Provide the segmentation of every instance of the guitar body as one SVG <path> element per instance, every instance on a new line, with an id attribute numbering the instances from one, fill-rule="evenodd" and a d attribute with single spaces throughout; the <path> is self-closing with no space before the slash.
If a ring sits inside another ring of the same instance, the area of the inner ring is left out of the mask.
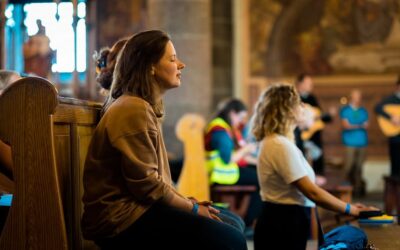
<path id="1" fill-rule="evenodd" d="M 179 193 L 186 197 L 194 197 L 198 200 L 202 201 L 206 201 L 210 200 L 209 178 L 206 166 L 204 143 L 204 134 L 205 120 L 200 115 L 192 114 L 185 114 L 178 122 L 176 128 L 176 135 L 184 143 L 184 162 L 181 174 L 177 184 L 177 189 Z"/>
<path id="2" fill-rule="evenodd" d="M 377 116 L 379 126 L 381 129 L 384 135 L 391 137 L 400 134 L 400 126 L 395 125 L 389 120 L 385 117 L 379 115 L 378 118 Z M 383 109 L 387 113 L 391 115 L 395 115 L 400 116 L 400 105 L 398 104 L 387 104 L 389 105 L 385 105 Z"/>
<path id="3" fill-rule="evenodd" d="M 324 122 L 321 119 L 321 110 L 308 104 L 305 104 L 304 108 L 305 108 L 307 112 L 310 112 L 313 120 L 308 128 L 302 131 L 301 136 L 301 138 L 305 141 L 310 140 L 311 137 L 318 131 L 322 130 L 325 126 Z"/>

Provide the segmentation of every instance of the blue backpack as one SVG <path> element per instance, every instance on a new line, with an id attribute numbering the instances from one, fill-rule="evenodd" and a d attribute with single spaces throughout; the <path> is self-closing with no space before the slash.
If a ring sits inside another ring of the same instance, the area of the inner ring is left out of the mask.
<path id="1" fill-rule="evenodd" d="M 320 246 L 319 250 L 359 250 L 366 249 L 368 241 L 366 235 L 364 231 L 354 226 L 344 225 L 345 226 L 340 226 L 332 230 L 324 235 L 324 243 Z"/>

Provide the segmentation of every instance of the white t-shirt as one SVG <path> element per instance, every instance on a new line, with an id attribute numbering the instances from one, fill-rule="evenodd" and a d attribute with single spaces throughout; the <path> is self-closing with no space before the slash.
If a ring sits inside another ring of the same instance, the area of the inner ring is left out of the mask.
<path id="1" fill-rule="evenodd" d="M 299 190 L 294 185 L 290 184 L 303 177 L 308 176 L 312 182 L 315 182 L 315 173 L 304 157 L 302 153 L 297 147 L 294 142 L 290 141 L 287 137 L 277 134 L 273 134 L 266 137 L 262 140 L 259 155 L 257 168 L 260 187 L 260 193 L 262 200 L 282 204 L 294 204 L 309 207 L 314 207 L 315 203 L 310 200 Z"/>

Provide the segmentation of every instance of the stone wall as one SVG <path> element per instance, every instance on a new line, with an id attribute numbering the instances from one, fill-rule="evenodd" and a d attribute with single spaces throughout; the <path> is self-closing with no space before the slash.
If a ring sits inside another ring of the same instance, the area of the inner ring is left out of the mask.
<path id="1" fill-rule="evenodd" d="M 212 53 L 213 51 L 212 60 L 213 64 L 212 73 L 213 81 L 212 85 L 213 89 L 212 98 L 212 107 L 215 107 L 223 99 L 233 96 L 233 76 L 232 72 L 233 62 L 233 32 L 232 1 L 230 0 L 219 0 L 217 1 L 212 1 Z"/>
<path id="2" fill-rule="evenodd" d="M 97 8 L 96 39 L 96 43 L 99 48 L 107 46 L 112 46 L 115 42 L 124 37 L 129 36 L 135 33 L 146 29 L 147 23 L 147 5 L 146 0 L 137 0 L 133 1 L 129 0 L 120 0 L 116 1 L 102 0 L 96 0 Z"/>
<path id="3" fill-rule="evenodd" d="M 178 0 L 148 0 L 148 6 L 149 28 L 163 30 L 170 34 L 179 58 L 185 63 L 186 67 L 182 72 L 182 85 L 178 88 L 170 91 L 165 95 L 166 113 L 166 119 L 164 123 L 164 133 L 167 150 L 174 153 L 179 156 L 182 154 L 182 146 L 175 136 L 175 124 L 184 113 L 193 112 L 199 113 L 206 117 L 209 115 L 212 95 L 212 64 L 211 21 L 211 2 L 208 0 L 192 0 L 188 1 Z"/>

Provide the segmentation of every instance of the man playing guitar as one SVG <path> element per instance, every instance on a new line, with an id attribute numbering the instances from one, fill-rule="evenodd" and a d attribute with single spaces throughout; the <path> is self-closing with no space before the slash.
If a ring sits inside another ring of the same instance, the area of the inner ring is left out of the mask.
<path id="1" fill-rule="evenodd" d="M 300 74 L 296 80 L 296 87 L 300 95 L 302 102 L 311 106 L 312 106 L 314 110 L 321 110 L 319 103 L 316 97 L 312 94 L 313 86 L 313 82 L 311 76 L 307 74 Z M 305 136 L 304 132 L 307 132 L 307 130 L 302 132 L 302 136 L 303 140 L 308 140 L 312 142 L 321 149 L 321 152 L 323 152 L 323 148 L 322 137 L 321 131 L 323 126 L 316 130 L 311 134 Z M 312 165 L 317 175 L 324 175 L 324 158 L 322 153 L 319 158 L 313 160 Z M 333 109 L 328 113 L 319 112 L 317 115 L 319 120 L 323 122 L 331 122 L 333 117 L 337 111 Z M 316 125 L 321 123 L 314 122 Z"/>
<path id="2" fill-rule="evenodd" d="M 391 166 L 391 173 L 390 173 L 392 177 L 400 177 L 400 75 L 396 83 L 396 88 L 393 94 L 385 98 L 375 106 L 375 111 L 378 115 L 378 122 L 384 134 L 388 136 L 389 147 L 389 151 Z"/>

